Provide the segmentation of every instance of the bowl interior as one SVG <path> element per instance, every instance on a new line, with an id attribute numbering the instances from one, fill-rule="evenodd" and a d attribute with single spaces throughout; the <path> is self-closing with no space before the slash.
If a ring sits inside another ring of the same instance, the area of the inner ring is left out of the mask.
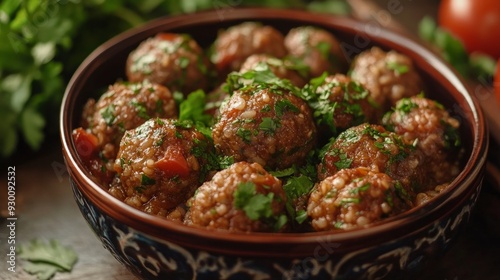
<path id="1" fill-rule="evenodd" d="M 417 230 L 419 226 L 411 223 L 419 219 L 429 222 L 437 217 L 431 217 L 431 213 L 438 210 L 446 202 L 468 188 L 472 176 L 476 176 L 484 162 L 486 147 L 484 120 L 476 102 L 471 98 L 465 85 L 452 69 L 433 53 L 408 36 L 388 31 L 381 26 L 371 23 L 361 23 L 351 19 L 291 10 L 245 9 L 235 9 L 226 11 L 216 10 L 197 14 L 162 18 L 114 37 L 97 49 L 86 59 L 75 73 L 66 90 L 61 112 L 61 132 L 65 157 L 70 169 L 71 174 L 81 180 L 80 187 L 99 206 L 105 207 L 107 213 L 121 221 L 133 223 L 155 236 L 162 237 L 166 230 L 212 240 L 229 240 L 242 243 L 262 243 L 315 241 L 315 236 L 328 234 L 323 233 L 272 235 L 259 234 L 245 235 L 222 233 L 211 233 L 201 229 L 190 228 L 150 216 L 132 208 L 113 198 L 92 181 L 79 160 L 71 136 L 71 131 L 79 126 L 83 106 L 89 97 L 96 98 L 104 92 L 108 85 L 125 78 L 125 64 L 128 54 L 144 40 L 160 32 L 170 32 L 189 33 L 203 48 L 208 48 L 221 29 L 246 21 L 256 21 L 274 26 L 284 34 L 293 27 L 305 25 L 314 25 L 328 30 L 338 37 L 348 61 L 367 48 L 375 45 L 387 50 L 392 49 L 405 54 L 411 58 L 425 82 L 427 96 L 440 102 L 449 110 L 451 115 L 461 122 L 461 133 L 465 150 L 464 171 L 457 177 L 448 191 L 426 205 L 411 210 L 393 219 L 389 219 L 374 227 L 336 234 L 334 238 L 347 239 L 380 235 L 385 231 L 393 230 L 399 226 L 404 226 L 409 230 Z"/>

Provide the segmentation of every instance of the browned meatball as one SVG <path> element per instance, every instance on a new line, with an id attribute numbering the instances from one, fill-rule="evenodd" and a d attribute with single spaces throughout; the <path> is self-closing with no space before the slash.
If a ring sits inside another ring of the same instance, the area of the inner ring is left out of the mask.
<path id="1" fill-rule="evenodd" d="M 350 75 L 353 80 L 358 81 L 366 87 L 370 92 L 372 99 L 381 107 L 381 111 L 385 111 L 395 104 L 399 99 L 416 95 L 422 92 L 423 88 L 423 83 L 410 58 L 393 50 L 386 52 L 377 47 L 372 48 L 363 52 L 357 56 L 351 66 Z"/>
<path id="2" fill-rule="evenodd" d="M 311 26 L 302 26 L 291 29 L 285 37 L 285 45 L 290 55 L 296 58 L 307 66 L 309 67 L 309 78 L 320 76 L 325 72 L 332 74 L 344 72 L 347 65 L 346 58 L 341 48 L 340 44 L 334 35 L 325 30 Z"/>
<path id="3" fill-rule="evenodd" d="M 111 187 L 109 192 L 119 198 L 123 198 L 126 203 L 145 212 L 162 216 L 166 216 L 167 212 L 187 200 L 206 177 L 211 168 L 210 155 L 214 155 L 213 147 L 207 138 L 195 129 L 171 119 L 157 119 L 149 120 L 137 128 L 127 131 L 122 139 L 117 157 L 114 163 L 114 167 L 120 179 L 120 184 Z"/>
<path id="4" fill-rule="evenodd" d="M 175 102 L 171 93 L 166 87 L 145 81 L 140 83 L 130 83 L 118 82 L 110 86 L 106 92 L 101 96 L 97 102 L 92 99 L 87 103 L 83 118 L 87 121 L 89 131 L 98 138 L 98 143 L 102 151 L 102 156 L 110 160 L 111 167 L 107 169 L 112 169 L 112 162 L 115 158 L 121 138 L 126 130 L 132 129 L 140 125 L 150 118 L 160 117 L 163 118 L 176 118 L 178 113 Z"/>
<path id="5" fill-rule="evenodd" d="M 232 231 L 253 232 L 280 231 L 286 222 L 285 209 L 286 197 L 280 180 L 266 172 L 262 166 L 256 163 L 239 162 L 233 164 L 228 168 L 216 173 L 211 180 L 200 186 L 193 197 L 188 203 L 190 207 L 184 223 L 214 229 L 220 229 Z"/>
<path id="6" fill-rule="evenodd" d="M 186 94 L 198 89 L 207 89 L 210 81 L 210 72 L 212 67 L 209 60 L 204 54 L 198 43 L 187 34 L 160 33 L 155 36 L 144 41 L 133 51 L 128 56 L 126 70 L 127 76 L 130 81 L 138 81 L 147 80 L 165 85 L 172 91 L 180 91 Z"/>
<path id="7" fill-rule="evenodd" d="M 255 54 L 268 54 L 275 57 L 280 58 L 284 57 L 287 53 L 284 43 L 284 37 L 279 31 L 272 27 L 255 22 L 245 22 L 238 25 L 235 25 L 221 32 L 214 43 L 213 52 L 211 59 L 221 76 L 224 77 L 228 73 L 232 71 L 238 71 L 248 56 Z"/>
<path id="8" fill-rule="evenodd" d="M 243 73 L 252 70 L 259 69 L 268 69 L 274 73 L 277 77 L 281 79 L 285 79 L 289 80 L 292 84 L 298 87 L 303 87 L 306 83 L 305 78 L 300 75 L 296 70 L 296 65 L 291 62 L 292 61 L 279 59 L 266 54 L 255 54 L 257 55 L 252 55 L 245 60 L 239 71 L 239 72 Z"/>
<path id="9" fill-rule="evenodd" d="M 328 139 L 332 136 L 336 135 L 347 128 L 371 121 L 374 119 L 377 108 L 369 100 L 369 92 L 360 83 L 353 81 L 348 77 L 343 74 L 336 74 L 334 75 L 323 75 L 311 81 L 303 90 L 306 99 L 313 110 L 314 117 L 323 139 Z"/>
<path id="10" fill-rule="evenodd" d="M 343 229 L 343 230 L 368 226 L 373 223 L 406 211 L 410 207 L 400 197 L 398 193 L 399 183 L 384 173 L 375 172 L 363 167 L 359 167 L 352 169 L 344 169 L 318 183 L 312 192 L 308 202 L 307 212 L 311 220 L 312 227 L 317 231 L 326 231 L 330 230 Z"/>
<path id="11" fill-rule="evenodd" d="M 383 123 L 388 129 L 399 134 L 408 142 L 415 142 L 417 147 L 425 156 L 425 166 L 429 177 L 432 178 L 429 187 L 432 188 L 439 184 L 447 182 L 457 176 L 460 170 L 459 161 L 460 138 L 458 130 L 459 126 L 459 121 L 451 117 L 441 104 L 421 96 L 413 96 L 415 97 L 405 98 L 396 103 L 395 108 L 383 117 Z"/>
<path id="12" fill-rule="evenodd" d="M 320 180 L 333 175 L 342 169 L 360 167 L 366 167 L 375 172 L 380 172 L 385 173 L 394 179 L 401 181 L 408 193 L 406 200 L 411 201 L 413 196 L 413 190 L 418 188 L 423 184 L 426 179 L 423 175 L 422 165 L 423 161 L 423 155 L 416 150 L 414 146 L 404 141 L 399 135 L 388 131 L 382 126 L 370 124 L 363 124 L 348 129 L 343 132 L 332 142 L 325 149 L 318 167 L 318 176 Z"/>
<path id="13" fill-rule="evenodd" d="M 217 150 L 224 155 L 234 157 L 234 161 L 244 161 L 255 162 L 272 169 L 276 168 L 280 169 L 289 167 L 295 164 L 300 164 L 315 145 L 316 141 L 316 130 L 311 112 L 306 102 L 292 93 L 289 89 L 281 88 L 271 84 L 260 84 L 254 83 L 234 92 L 229 100 L 220 109 L 220 117 L 213 127 L 213 138 Z"/>

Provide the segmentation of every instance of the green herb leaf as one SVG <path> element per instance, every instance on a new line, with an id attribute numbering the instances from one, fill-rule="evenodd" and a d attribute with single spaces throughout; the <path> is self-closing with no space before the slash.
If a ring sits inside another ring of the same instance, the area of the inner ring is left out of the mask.
<path id="1" fill-rule="evenodd" d="M 111 104 L 109 105 L 100 112 L 102 113 L 100 113 L 103 119 L 108 126 L 110 126 L 113 124 L 116 117 L 115 114 L 115 108 L 113 104 Z"/>
<path id="2" fill-rule="evenodd" d="M 23 133 L 24 137 L 26 141 L 34 150 L 38 150 L 42 143 L 44 139 L 44 135 L 43 130 L 45 126 L 45 120 L 42 115 L 38 112 L 31 106 L 29 106 L 22 112 L 21 117 L 21 129 Z"/>
<path id="3" fill-rule="evenodd" d="M 23 264 L 23 269 L 28 273 L 34 275 L 40 280 L 47 280 L 52 278 L 57 272 L 62 272 L 63 270 L 59 267 L 48 263 L 42 262 L 25 262 L 27 263 Z"/>
<path id="4" fill-rule="evenodd" d="M 190 120 L 196 123 L 197 122 L 201 123 L 208 127 L 208 126 L 212 125 L 213 119 L 212 115 L 205 114 L 205 110 L 206 98 L 205 92 L 202 90 L 198 90 L 189 94 L 186 99 L 181 102 L 179 106 L 179 120 L 183 121 L 184 120 Z"/>
<path id="5" fill-rule="evenodd" d="M 406 73 L 410 70 L 409 69 L 408 65 L 401 64 L 396 62 L 390 61 L 391 62 L 387 62 L 386 64 L 388 68 L 394 71 L 399 75 L 401 75 Z"/>
<path id="6" fill-rule="evenodd" d="M 153 185 L 157 182 L 155 180 L 151 178 L 144 174 L 142 174 L 141 179 L 141 184 L 144 185 Z"/>
<path id="7" fill-rule="evenodd" d="M 146 107 L 144 103 L 140 103 L 132 100 L 131 105 L 135 107 L 136 110 L 139 117 L 143 119 L 147 120 L 151 118 L 148 113 Z"/>
<path id="8" fill-rule="evenodd" d="M 19 258 L 28 261 L 24 266 L 25 269 L 28 273 L 35 274 L 41 279 L 50 279 L 56 272 L 63 271 L 71 271 L 78 258 L 73 249 L 64 246 L 55 240 L 50 240 L 47 244 L 37 239 L 33 239 L 29 244 L 18 246 L 18 254 Z"/>
<path id="9" fill-rule="evenodd" d="M 238 209 L 242 209 L 245 213 L 248 218 L 252 220 L 256 220 L 263 219 L 273 217 L 272 204 L 274 197 L 274 193 L 271 192 L 266 195 L 256 192 L 256 185 L 252 182 L 244 182 L 239 184 L 234 194 L 234 206 Z"/>
<path id="10" fill-rule="evenodd" d="M 272 118 L 268 117 L 264 117 L 263 116 L 262 121 L 259 126 L 259 129 L 263 131 L 265 134 L 274 135 L 275 131 L 280 127 L 280 124 Z"/>

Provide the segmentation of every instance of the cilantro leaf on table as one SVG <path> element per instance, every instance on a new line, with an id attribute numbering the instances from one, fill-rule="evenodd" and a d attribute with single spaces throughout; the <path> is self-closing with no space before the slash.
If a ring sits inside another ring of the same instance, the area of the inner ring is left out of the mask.
<path id="1" fill-rule="evenodd" d="M 56 240 L 51 240 L 48 242 L 43 242 L 37 239 L 33 239 L 27 244 L 18 247 L 18 257 L 26 261 L 23 265 L 23 269 L 27 272 L 31 274 L 37 275 L 38 279 L 50 279 L 57 272 L 66 272 L 71 271 L 78 258 L 74 250 L 61 244 Z"/>
<path id="2" fill-rule="evenodd" d="M 51 264 L 40 262 L 28 262 L 23 265 L 23 269 L 28 273 L 32 275 L 35 275 L 38 279 L 42 280 L 46 280 L 50 279 L 58 272 L 63 271 L 58 267 Z"/>

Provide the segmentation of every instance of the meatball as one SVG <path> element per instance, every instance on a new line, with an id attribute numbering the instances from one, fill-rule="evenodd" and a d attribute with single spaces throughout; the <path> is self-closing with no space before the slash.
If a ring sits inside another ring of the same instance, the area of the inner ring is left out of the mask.
<path id="1" fill-rule="evenodd" d="M 194 128 L 172 119 L 156 119 L 149 120 L 137 128 L 127 131 L 122 139 L 117 157 L 114 163 L 114 167 L 120 179 L 120 184 L 113 184 L 109 192 L 122 199 L 128 204 L 147 213 L 164 216 L 172 209 L 192 196 L 195 190 L 204 180 L 213 167 L 210 156 L 214 154 L 212 143 L 201 133 Z"/>
<path id="2" fill-rule="evenodd" d="M 88 130 L 97 137 L 99 147 L 101 147 L 103 157 L 111 160 L 110 165 L 108 169 L 112 169 L 112 161 L 115 159 L 121 139 L 125 131 L 137 127 L 149 119 L 157 117 L 166 118 L 176 118 L 178 114 L 175 102 L 171 93 L 166 87 L 145 81 L 138 83 L 130 83 L 118 82 L 109 86 L 108 90 L 101 96 L 97 102 L 91 99 L 85 109 L 83 118 L 88 125 Z"/>
<path id="3" fill-rule="evenodd" d="M 200 89 L 206 90 L 210 85 L 210 72 L 212 67 L 208 58 L 205 56 L 203 51 L 196 41 L 186 34 L 160 33 L 155 36 L 144 41 L 134 50 L 128 56 L 126 68 L 126 73 L 129 80 L 134 82 L 146 80 L 164 85 L 169 88 L 172 92 L 179 91 L 186 95 L 195 90 Z"/>
<path id="4" fill-rule="evenodd" d="M 287 53 L 284 43 L 284 37 L 279 31 L 272 27 L 255 22 L 246 22 L 230 27 L 219 34 L 214 43 L 213 52 L 211 59 L 220 75 L 223 77 L 232 71 L 238 71 L 245 60 L 250 56 L 254 54 L 267 54 L 279 58 L 283 58 Z"/>
<path id="5" fill-rule="evenodd" d="M 368 226 L 373 223 L 398 214 L 409 209 L 409 206 L 400 197 L 398 193 L 399 183 L 384 173 L 375 172 L 363 167 L 359 167 L 352 169 L 344 169 L 318 183 L 313 190 L 308 201 L 307 212 L 311 220 L 312 227 L 317 231 L 324 231 L 340 229 L 344 230 Z"/>
<path id="6" fill-rule="evenodd" d="M 414 146 L 404 141 L 399 135 L 388 131 L 383 127 L 379 125 L 367 124 L 363 124 L 348 129 L 341 133 L 334 141 L 327 145 L 323 152 L 320 164 L 318 166 L 318 176 L 320 180 L 324 179 L 335 174 L 342 169 L 361 167 L 366 167 L 375 172 L 382 172 L 401 182 L 408 195 L 405 200 L 410 201 L 413 199 L 414 191 L 422 185 L 426 179 L 423 175 L 422 165 L 423 161 L 423 155 L 416 150 Z"/>
<path id="7" fill-rule="evenodd" d="M 258 163 L 239 162 L 233 164 L 228 168 L 216 173 L 211 180 L 200 186 L 193 197 L 189 201 L 189 209 L 185 220 L 186 224 L 199 226 L 214 229 L 220 229 L 232 231 L 251 232 L 265 232 L 281 230 L 286 222 L 285 209 L 286 197 L 280 180 L 270 174 Z"/>
<path id="8" fill-rule="evenodd" d="M 243 73 L 249 71 L 257 69 L 269 69 L 276 76 L 281 79 L 285 79 L 289 80 L 292 84 L 298 87 L 302 87 L 306 84 L 306 80 L 295 69 L 298 67 L 292 61 L 275 58 L 266 54 L 255 54 L 257 55 L 252 55 L 245 60 L 239 71 L 239 72 Z"/>
<path id="9" fill-rule="evenodd" d="M 374 47 L 359 54 L 354 60 L 351 66 L 350 75 L 353 80 L 358 81 L 366 87 L 370 92 L 372 98 L 380 107 L 383 112 L 391 108 L 399 99 L 416 95 L 422 92 L 423 88 L 423 83 L 410 58 L 393 50 L 386 52 L 377 47 Z"/>
<path id="10" fill-rule="evenodd" d="M 334 75 L 323 75 L 315 79 L 304 88 L 303 92 L 307 101 L 313 109 L 315 120 L 319 128 L 322 139 L 328 139 L 348 128 L 354 126 L 373 120 L 377 109 L 369 100 L 369 93 L 362 85 L 343 74 L 336 74 Z"/>
<path id="11" fill-rule="evenodd" d="M 459 162 L 460 148 L 460 139 L 458 131 L 459 125 L 459 121 L 449 115 L 442 105 L 433 100 L 420 96 L 408 97 L 397 102 L 393 110 L 386 114 L 383 119 L 383 123 L 388 129 L 400 135 L 408 142 L 415 142 L 417 147 L 425 156 L 425 165 L 428 176 L 432 179 L 429 187 L 433 188 L 437 185 L 450 181 L 457 176 L 460 170 Z"/>
<path id="12" fill-rule="evenodd" d="M 309 68 L 309 78 L 319 76 L 325 72 L 332 74 L 344 72 L 347 65 L 347 61 L 339 43 L 335 36 L 325 30 L 311 26 L 302 26 L 291 29 L 285 37 L 284 43 L 291 57 L 293 57 L 299 60 Z"/>
<path id="13" fill-rule="evenodd" d="M 311 111 L 306 102 L 292 93 L 289 89 L 281 88 L 275 84 L 253 83 L 233 92 L 232 96 L 220 109 L 220 115 L 212 130 L 215 146 L 219 153 L 228 156 L 232 156 L 236 162 L 241 161 L 256 162 L 270 169 L 276 168 L 281 169 L 289 167 L 295 164 L 300 164 L 310 151 L 315 147 L 316 139 L 316 130 Z"/>

